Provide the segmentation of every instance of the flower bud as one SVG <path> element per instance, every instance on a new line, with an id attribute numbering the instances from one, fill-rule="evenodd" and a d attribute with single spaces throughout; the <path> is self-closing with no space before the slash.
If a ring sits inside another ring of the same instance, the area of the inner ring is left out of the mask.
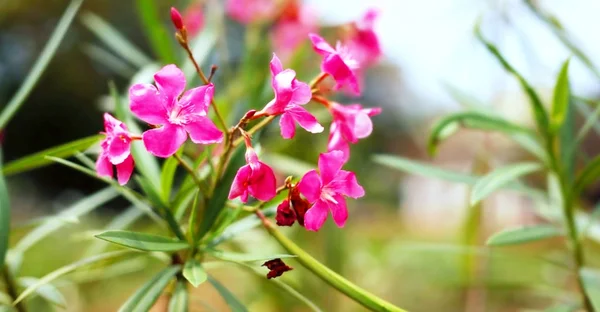
<path id="1" fill-rule="evenodd" d="M 172 21 L 177 30 L 182 30 L 184 26 L 181 14 L 179 12 L 176 8 L 172 7 L 170 12 Z"/>

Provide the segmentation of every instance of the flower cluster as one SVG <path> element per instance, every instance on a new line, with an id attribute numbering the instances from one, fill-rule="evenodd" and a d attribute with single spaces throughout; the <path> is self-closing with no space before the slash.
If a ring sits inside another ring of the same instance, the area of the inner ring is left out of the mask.
<path id="1" fill-rule="evenodd" d="M 166 65 L 154 75 L 154 84 L 134 84 L 129 91 L 129 101 L 132 114 L 150 126 L 141 135 L 131 134 L 124 123 L 105 113 L 105 137 L 101 145 L 102 150 L 96 163 L 98 175 L 112 177 L 115 165 L 119 184 L 126 184 L 135 168 L 130 148 L 133 141 L 142 141 L 145 150 L 156 157 L 167 158 L 173 156 L 189 138 L 195 144 L 221 144 L 217 156 L 226 165 L 231 150 L 237 146 L 236 136 L 246 144 L 246 164 L 239 169 L 232 182 L 228 198 L 247 203 L 250 196 L 262 202 L 270 201 L 280 192 L 287 190 L 289 195 L 278 207 L 277 224 L 290 226 L 296 221 L 308 230 L 315 231 L 320 230 L 330 211 L 334 221 L 339 227 L 343 227 L 348 217 L 346 197 L 357 198 L 364 196 L 364 191 L 354 173 L 341 169 L 350 157 L 350 143 L 354 144 L 371 134 L 373 126 L 370 118 L 380 112 L 380 108 L 364 108 L 359 104 L 345 105 L 329 100 L 327 96 L 330 91 L 319 87 L 327 78 L 335 82 L 334 90 L 344 89 L 359 96 L 362 70 L 379 58 L 381 51 L 373 27 L 376 11 L 369 11 L 358 21 L 344 26 L 344 34 L 334 47 L 316 32 L 316 19 L 306 15 L 309 11 L 298 0 L 286 1 L 280 11 L 270 0 L 229 0 L 227 6 L 227 12 L 231 18 L 241 23 L 256 23 L 264 19 L 274 19 L 276 23 L 274 38 L 278 50 L 293 49 L 300 41 L 296 35 L 309 39 L 315 52 L 322 56 L 321 73 L 310 83 L 299 81 L 294 70 L 285 67 L 274 52 L 270 63 L 271 83 L 274 96 L 260 111 L 249 111 L 233 128 L 225 129 L 222 118 L 220 130 L 207 115 L 213 103 L 215 86 L 199 72 L 204 81 L 203 85 L 186 90 L 186 80 L 182 71 L 175 65 Z M 289 177 L 283 187 L 277 187 L 276 175 L 269 165 L 261 161 L 252 144 L 251 131 L 244 128 L 254 120 L 263 119 L 269 122 L 278 116 L 281 135 L 285 140 L 295 137 L 296 125 L 311 133 L 321 133 L 324 129 L 315 116 L 304 107 L 312 101 L 324 105 L 332 115 L 327 151 L 318 157 L 318 170 L 310 170 L 295 183 Z M 172 8 L 171 15 L 174 24 L 180 33 L 178 39 L 183 48 L 187 48 L 186 26 L 178 11 Z M 288 32 L 295 37 L 283 43 Z M 221 173 L 218 168 L 214 173 L 219 180 Z"/>

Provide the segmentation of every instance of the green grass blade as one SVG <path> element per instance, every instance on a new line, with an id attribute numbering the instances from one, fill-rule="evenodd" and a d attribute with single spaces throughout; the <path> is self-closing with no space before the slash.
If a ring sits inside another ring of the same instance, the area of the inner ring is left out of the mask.
<path id="1" fill-rule="evenodd" d="M 133 65 L 139 68 L 152 62 L 153 61 L 138 48 L 107 22 L 96 14 L 89 12 L 87 12 L 81 15 L 81 20 L 84 25 L 102 41 L 113 51 L 118 55 Z"/>
<path id="2" fill-rule="evenodd" d="M 3 173 L 8 176 L 20 173 L 45 166 L 53 163 L 52 161 L 46 158 L 46 156 L 52 156 L 60 158 L 66 158 L 74 155 L 79 152 L 87 149 L 100 141 L 103 137 L 103 135 L 93 135 L 44 150 L 21 158 L 10 162 L 5 165 L 3 169 Z"/>
<path id="3" fill-rule="evenodd" d="M 118 230 L 108 231 L 95 236 L 100 239 L 129 248 L 145 251 L 159 251 L 166 252 L 182 250 L 188 248 L 189 246 L 188 242 L 163 236 L 156 235 L 137 232 Z"/>
<path id="4" fill-rule="evenodd" d="M 2 269 L 4 265 L 5 261 L 5 257 L 9 247 L 10 223 L 11 215 L 9 197 L 8 191 L 6 185 L 3 174 L 0 171 L 0 269 Z M 2 168 L 2 150 L 0 147 L 0 168 Z"/>
<path id="5" fill-rule="evenodd" d="M 46 221 L 22 238 L 16 245 L 13 250 L 17 252 L 23 253 L 36 243 L 62 227 L 66 224 L 69 224 L 64 222 L 64 218 L 77 218 L 90 212 L 118 196 L 118 192 L 111 187 L 107 187 L 90 196 L 88 196 L 78 201 L 57 215 L 55 219 L 50 219 Z"/>
<path id="6" fill-rule="evenodd" d="M 144 312 L 149 311 L 164 289 L 177 273 L 181 270 L 181 266 L 170 266 L 159 273 L 140 288 L 126 301 L 124 305 L 120 307 L 119 312 Z"/>
<path id="7" fill-rule="evenodd" d="M 142 28 L 145 32 L 146 36 L 149 40 L 152 48 L 163 64 L 170 64 L 176 62 L 176 56 L 174 48 L 173 40 L 169 40 L 173 37 L 174 30 L 167 29 L 160 17 L 159 6 L 155 0 L 136 0 L 137 12 L 140 18 Z M 168 16 L 168 13 L 165 9 L 163 16 Z"/>
<path id="8" fill-rule="evenodd" d="M 36 84 L 54 55 L 60 43 L 64 37 L 76 14 L 83 0 L 72 0 L 59 21 L 56 27 L 30 72 L 28 74 L 24 82 L 2 111 L 0 115 L 0 129 L 4 129 L 10 120 L 22 105 Z"/>
<path id="9" fill-rule="evenodd" d="M 235 295 L 219 282 L 211 277 L 209 275 L 208 280 L 224 299 L 230 308 L 232 312 L 248 312 L 247 308 L 237 299 Z"/>
<path id="10" fill-rule="evenodd" d="M 67 265 L 55 270 L 39 279 L 36 283 L 33 284 L 28 287 L 17 297 L 13 303 L 14 306 L 33 293 L 39 288 L 44 285 L 49 283 L 69 273 L 74 271 L 79 268 L 87 266 L 98 262 L 121 257 L 132 253 L 131 251 L 115 251 L 93 256 L 83 259 L 71 264 Z"/>

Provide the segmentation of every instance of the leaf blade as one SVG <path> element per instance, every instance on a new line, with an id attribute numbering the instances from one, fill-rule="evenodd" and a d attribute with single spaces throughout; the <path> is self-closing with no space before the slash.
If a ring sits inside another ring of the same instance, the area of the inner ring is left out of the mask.
<path id="1" fill-rule="evenodd" d="M 159 273 L 140 288 L 119 308 L 118 312 L 144 312 L 149 310 L 159 297 L 163 290 L 175 275 L 181 270 L 180 266 L 170 266 Z"/>
<path id="2" fill-rule="evenodd" d="M 495 191 L 503 187 L 510 182 L 520 177 L 542 169 L 543 167 L 540 163 L 518 163 L 497 169 L 484 176 L 476 182 L 471 193 L 470 200 L 470 204 L 474 205 Z"/>
<path id="3" fill-rule="evenodd" d="M 231 292 L 219 282 L 212 277 L 208 276 L 208 280 L 224 299 L 230 308 L 232 312 L 246 312 L 248 311 L 244 305 L 237 299 L 235 295 Z"/>
<path id="4" fill-rule="evenodd" d="M 545 225 L 527 226 L 508 229 L 495 233 L 486 241 L 486 245 L 491 246 L 502 246 L 519 244 L 531 242 L 554 237 L 561 236 L 562 232 L 554 225 Z"/>
<path id="5" fill-rule="evenodd" d="M 206 272 L 203 268 L 200 262 L 192 258 L 191 258 L 185 263 L 183 271 L 183 276 L 195 287 L 197 287 L 208 279 L 208 276 Z"/>
<path id="6" fill-rule="evenodd" d="M 569 63 L 569 58 L 563 64 L 559 73 L 554 90 L 552 107 L 551 114 L 551 128 L 553 132 L 556 132 L 562 125 L 565 119 L 567 112 L 569 104 L 570 93 L 569 88 L 569 79 L 568 75 Z"/>
<path id="7" fill-rule="evenodd" d="M 115 230 L 111 231 L 107 231 L 95 236 L 100 239 L 126 247 L 144 251 L 163 251 L 165 252 L 182 250 L 188 248 L 189 246 L 188 242 L 175 239 L 168 237 L 144 233 L 120 230 Z"/>
<path id="8" fill-rule="evenodd" d="M 11 216 L 9 196 L 8 191 L 4 177 L 0 171 L 0 268 L 3 268 L 5 262 L 6 254 L 9 248 L 10 222 Z M 0 170 L 2 167 L 2 150 L 0 147 Z"/>

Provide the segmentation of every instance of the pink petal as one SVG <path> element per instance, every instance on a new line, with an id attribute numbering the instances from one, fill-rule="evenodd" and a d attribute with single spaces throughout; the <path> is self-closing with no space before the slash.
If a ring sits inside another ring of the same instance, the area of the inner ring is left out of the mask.
<path id="1" fill-rule="evenodd" d="M 321 153 L 319 157 L 318 164 L 319 169 L 321 178 L 323 185 L 326 185 L 333 180 L 344 164 L 343 156 L 343 152 L 336 150 L 326 153 Z"/>
<path id="2" fill-rule="evenodd" d="M 332 202 L 327 203 L 331 211 L 334 221 L 339 228 L 344 227 L 345 223 L 348 218 L 348 213 L 346 201 L 344 197 L 339 195 L 334 196 L 334 198 L 337 202 L 337 204 Z"/>
<path id="3" fill-rule="evenodd" d="M 267 165 L 259 161 L 259 165 L 257 170 L 253 170 L 251 177 L 251 182 L 249 188 L 249 193 L 258 200 L 265 201 L 271 200 L 276 194 L 276 179 L 273 170 Z"/>
<path id="4" fill-rule="evenodd" d="M 277 57 L 275 53 L 273 53 L 273 55 L 272 59 L 270 63 L 270 68 L 272 76 L 274 77 L 278 74 L 283 71 L 283 67 L 281 62 L 279 58 Z"/>
<path id="5" fill-rule="evenodd" d="M 368 137 L 371 133 L 373 129 L 373 125 L 371 119 L 367 113 L 362 111 L 355 115 L 353 132 L 355 137 L 360 139 Z"/>
<path id="6" fill-rule="evenodd" d="M 249 165 L 245 165 L 240 168 L 237 173 L 231 186 L 229 194 L 227 199 L 233 199 L 241 196 L 240 200 L 244 203 L 246 203 L 248 198 L 248 193 L 247 184 L 252 171 Z"/>
<path id="7" fill-rule="evenodd" d="M 185 129 L 181 126 L 169 124 L 165 124 L 163 127 L 145 131 L 142 135 L 143 142 L 147 150 L 152 154 L 158 157 L 166 158 L 172 156 L 187 139 L 187 135 Z"/>
<path id="8" fill-rule="evenodd" d="M 369 30 L 373 29 L 374 25 L 374 23 L 380 12 L 378 9 L 373 8 L 369 8 L 365 13 L 356 23 L 356 27 L 361 30 Z"/>
<path id="9" fill-rule="evenodd" d="M 122 163 L 126 158 L 130 156 L 130 149 L 131 139 L 127 136 L 128 137 L 122 136 L 116 136 L 111 138 L 108 142 L 108 147 L 106 151 L 105 151 L 107 156 L 112 164 L 116 165 Z"/>
<path id="10" fill-rule="evenodd" d="M 328 212 L 328 207 L 327 203 L 319 199 L 306 213 L 304 217 L 304 225 L 307 230 L 314 231 L 318 231 L 322 226 L 327 218 Z"/>
<path id="11" fill-rule="evenodd" d="M 313 49 L 320 54 L 325 55 L 332 53 L 336 53 L 332 46 L 323 39 L 323 38 L 316 34 L 312 33 L 308 35 L 312 43 Z"/>
<path id="12" fill-rule="evenodd" d="M 103 117 L 104 119 L 104 127 L 107 134 L 111 134 L 116 131 L 114 130 L 119 128 L 122 123 L 124 125 L 120 127 L 123 127 L 126 131 L 126 126 L 120 121 L 108 113 L 104 113 Z"/>
<path id="13" fill-rule="evenodd" d="M 308 103 L 311 99 L 312 97 L 312 93 L 309 86 L 305 83 L 294 79 L 292 82 L 293 93 L 291 99 L 290 104 L 294 104 L 301 105 Z"/>
<path id="14" fill-rule="evenodd" d="M 108 159 L 108 158 L 105 153 L 101 153 L 98 157 L 97 161 L 96 162 L 96 169 L 98 176 L 104 177 L 108 177 L 112 178 L 113 174 L 113 169 L 112 165 Z"/>
<path id="15" fill-rule="evenodd" d="M 291 115 L 294 120 L 303 128 L 309 132 L 314 133 L 321 133 L 324 129 L 318 122 L 316 118 L 305 109 L 302 107 L 297 105 L 293 105 L 293 106 L 287 109 L 285 115 Z"/>
<path id="16" fill-rule="evenodd" d="M 147 84 L 134 84 L 129 90 L 130 109 L 135 116 L 147 123 L 154 125 L 158 125 L 166 123 L 168 113 L 165 107 L 165 99 L 159 95 L 158 90 L 153 85 Z"/>
<path id="17" fill-rule="evenodd" d="M 174 64 L 170 64 L 165 66 L 154 75 L 154 79 L 158 88 L 160 95 L 164 98 L 165 107 L 167 111 L 171 111 L 179 95 L 184 91 L 186 84 L 186 80 L 184 75 L 182 71 Z"/>
<path id="18" fill-rule="evenodd" d="M 207 114 L 209 106 L 213 98 L 214 92 L 214 86 L 211 82 L 210 84 L 188 90 L 183 95 L 179 100 L 176 105 L 181 111 L 179 116 L 183 117 L 191 115 L 197 115 L 204 116 Z"/>
<path id="19" fill-rule="evenodd" d="M 352 172 L 344 170 L 340 170 L 336 175 L 334 179 L 327 185 L 327 187 L 340 194 L 354 198 L 359 198 L 364 196 L 365 192 L 362 186 L 358 182 L 355 174 Z"/>
<path id="20" fill-rule="evenodd" d="M 350 154 L 350 150 L 348 142 L 344 139 L 341 133 L 338 129 L 337 123 L 333 122 L 331 125 L 330 135 L 327 147 L 328 151 L 332 151 L 337 150 L 342 151 L 344 163 L 348 161 Z"/>
<path id="21" fill-rule="evenodd" d="M 223 140 L 223 135 L 222 131 L 218 129 L 211 119 L 204 117 L 196 117 L 194 121 L 186 125 L 185 124 L 185 129 L 190 135 L 191 140 L 195 143 L 200 144 L 208 144 L 219 143 Z"/>
<path id="22" fill-rule="evenodd" d="M 295 127 L 294 117 L 286 112 L 281 117 L 280 122 L 281 134 L 284 139 L 290 139 L 294 137 L 295 133 Z"/>
<path id="23" fill-rule="evenodd" d="M 316 171 L 317 170 L 310 170 L 305 174 L 299 182 L 297 187 L 301 194 L 311 203 L 313 203 L 318 200 L 321 195 L 322 184 L 321 179 Z"/>
<path id="24" fill-rule="evenodd" d="M 350 67 L 346 64 L 340 55 L 336 54 L 331 54 L 326 56 L 321 65 L 321 70 L 331 75 L 336 81 L 336 89 L 339 89 L 345 86 L 348 86 L 352 92 L 359 95 L 360 91 L 357 79 L 354 73 Z"/>
<path id="25" fill-rule="evenodd" d="M 129 157 L 125 159 L 122 163 L 116 165 L 118 183 L 121 185 L 125 185 L 129 180 L 131 176 L 134 169 L 134 161 L 131 155 L 129 155 Z"/>

